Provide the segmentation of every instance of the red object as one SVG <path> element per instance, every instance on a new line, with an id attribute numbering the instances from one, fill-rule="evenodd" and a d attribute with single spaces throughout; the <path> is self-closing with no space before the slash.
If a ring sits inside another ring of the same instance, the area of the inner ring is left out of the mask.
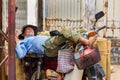
<path id="1" fill-rule="evenodd" d="M 83 51 L 84 52 L 80 54 L 80 57 L 82 57 L 89 54 L 94 51 L 94 49 L 89 48 L 87 49 L 86 49 Z"/>
<path id="2" fill-rule="evenodd" d="M 56 71 L 58 63 L 57 64 L 57 60 L 52 60 L 44 59 L 42 65 L 43 69 L 48 70 L 46 69 L 50 69 Z"/>

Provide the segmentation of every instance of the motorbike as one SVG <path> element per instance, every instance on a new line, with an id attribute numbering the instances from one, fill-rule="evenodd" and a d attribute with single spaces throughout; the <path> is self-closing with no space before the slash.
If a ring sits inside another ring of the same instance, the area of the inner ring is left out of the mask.
<path id="1" fill-rule="evenodd" d="M 45 55 L 41 54 L 41 55 L 36 54 L 38 55 L 30 53 L 29 53 L 27 55 L 23 60 L 24 69 L 26 77 L 26 79 L 24 80 L 42 80 L 46 79 L 47 80 L 47 78 L 48 74 L 45 73 L 44 64 L 43 65 L 44 61 Z M 103 70 L 101 65 L 97 63 L 95 64 L 94 64 L 91 66 L 84 69 L 84 71 L 83 75 L 82 80 L 105 80 L 105 75 L 104 70 Z M 87 39 L 89 39 L 89 37 L 91 37 L 97 34 L 100 30 L 105 28 L 106 26 L 101 27 L 97 29 L 95 27 L 97 22 L 100 18 L 104 16 L 104 14 L 102 11 L 98 13 L 95 15 L 95 18 L 96 20 L 93 27 L 93 30 L 86 32 L 88 33 L 83 34 L 83 37 Z M 57 58 L 50 59 L 49 57 L 48 62 L 51 61 L 55 62 L 55 64 L 55 65 L 53 65 L 47 66 L 50 67 L 56 67 L 57 63 Z M 58 35 L 62 36 L 61 35 L 60 32 L 56 31 L 52 31 L 54 32 L 51 32 L 51 36 L 55 36 Z M 55 76 L 54 78 L 53 76 L 51 80 L 56 80 Z M 52 71 L 55 72 L 55 70 Z M 66 42 L 65 43 L 66 45 Z"/>
<path id="2" fill-rule="evenodd" d="M 105 74 L 103 68 L 102 70 L 102 66 L 98 63 L 94 64 L 85 68 L 84 71 L 83 75 L 82 80 L 106 80 Z M 104 16 L 104 13 L 101 11 L 95 15 L 95 18 L 96 20 L 93 27 L 93 30 L 89 31 L 84 34 L 83 35 L 84 38 L 89 39 L 91 37 L 96 36 L 94 35 L 98 34 L 99 31 L 107 27 L 105 26 L 101 27 L 97 29 L 95 27 L 97 22 L 100 18 Z M 85 50 L 86 48 L 87 47 L 83 44 L 81 45 L 83 46 L 82 49 L 78 49 L 81 50 Z M 74 58 L 79 55 L 77 53 L 76 55 L 75 53 Z M 88 59 L 87 61 L 89 61 Z M 92 61 L 91 59 L 90 61 Z"/>
<path id="3" fill-rule="evenodd" d="M 82 80 L 87 80 L 88 77 L 88 80 L 106 80 L 104 70 L 103 70 L 101 65 L 99 63 L 95 63 L 97 64 L 94 64 L 90 66 L 85 68 L 84 71 Z M 98 31 L 105 28 L 107 26 L 102 26 L 104 27 L 101 27 L 95 31 L 93 32 L 91 31 L 89 35 L 89 33 L 85 34 L 84 35 L 83 37 L 88 39 L 88 35 L 90 37 L 96 34 L 97 34 Z M 84 50 L 87 49 L 85 46 Z M 83 46 L 84 46 L 84 45 L 83 44 Z M 97 60 L 97 59 L 96 58 L 96 60 Z"/>

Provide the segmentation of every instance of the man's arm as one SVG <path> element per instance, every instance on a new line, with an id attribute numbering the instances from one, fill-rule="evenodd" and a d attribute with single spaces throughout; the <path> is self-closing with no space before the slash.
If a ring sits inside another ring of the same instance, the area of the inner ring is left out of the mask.
<path id="1" fill-rule="evenodd" d="M 27 50 L 25 46 L 25 42 L 24 41 L 20 41 L 18 38 L 18 30 L 16 29 L 15 33 L 15 37 L 16 45 L 15 49 L 17 57 L 21 59 L 22 58 L 24 58 L 27 52 Z"/>
<path id="2" fill-rule="evenodd" d="M 86 39 L 83 37 L 82 36 L 82 32 L 78 32 L 73 30 L 73 29 L 65 27 L 64 29 L 63 27 L 63 30 L 61 32 L 64 36 L 65 37 L 68 39 L 69 39 L 75 42 L 75 43 L 79 43 L 77 42 L 82 43 L 91 47 L 91 49 L 93 45 L 97 38 L 97 35 L 94 36 L 88 39 Z"/>
<path id="3" fill-rule="evenodd" d="M 24 44 L 25 43 L 20 43 L 20 42 L 16 45 L 16 49 L 15 47 L 17 57 L 20 58 L 20 59 L 25 57 L 27 53 L 27 50 Z"/>
<path id="4" fill-rule="evenodd" d="M 82 37 L 81 36 L 78 40 L 78 42 L 84 43 L 83 44 L 87 45 L 92 48 L 94 43 L 97 39 L 97 35 L 94 36 L 90 38 L 89 39 L 89 40 Z"/>

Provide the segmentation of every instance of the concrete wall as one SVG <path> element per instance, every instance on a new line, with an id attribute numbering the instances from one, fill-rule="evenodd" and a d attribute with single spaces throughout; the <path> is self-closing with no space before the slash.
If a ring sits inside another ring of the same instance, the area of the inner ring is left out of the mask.
<path id="1" fill-rule="evenodd" d="M 38 4 L 37 0 L 27 0 L 27 24 L 30 24 L 37 25 L 37 17 L 38 19 L 37 14 L 37 9 L 38 11 L 37 4 L 38 6 L 37 2 Z"/>

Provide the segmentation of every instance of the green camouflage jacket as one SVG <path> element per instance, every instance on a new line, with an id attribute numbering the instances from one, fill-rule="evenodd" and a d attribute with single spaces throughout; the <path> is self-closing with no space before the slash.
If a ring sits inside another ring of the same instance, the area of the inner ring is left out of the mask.
<path id="1" fill-rule="evenodd" d="M 81 37 L 82 33 L 86 32 L 87 31 L 82 29 L 78 30 L 73 30 L 72 28 L 64 27 L 65 28 L 61 29 L 60 33 L 61 32 L 62 35 L 63 33 L 63 36 L 54 36 L 47 40 L 43 46 L 45 47 L 45 55 L 49 57 L 56 57 L 58 54 L 58 50 L 60 50 L 62 46 L 60 45 L 63 43 L 67 40 L 70 40 L 74 42 L 75 43 L 77 43 L 78 39 Z"/>

